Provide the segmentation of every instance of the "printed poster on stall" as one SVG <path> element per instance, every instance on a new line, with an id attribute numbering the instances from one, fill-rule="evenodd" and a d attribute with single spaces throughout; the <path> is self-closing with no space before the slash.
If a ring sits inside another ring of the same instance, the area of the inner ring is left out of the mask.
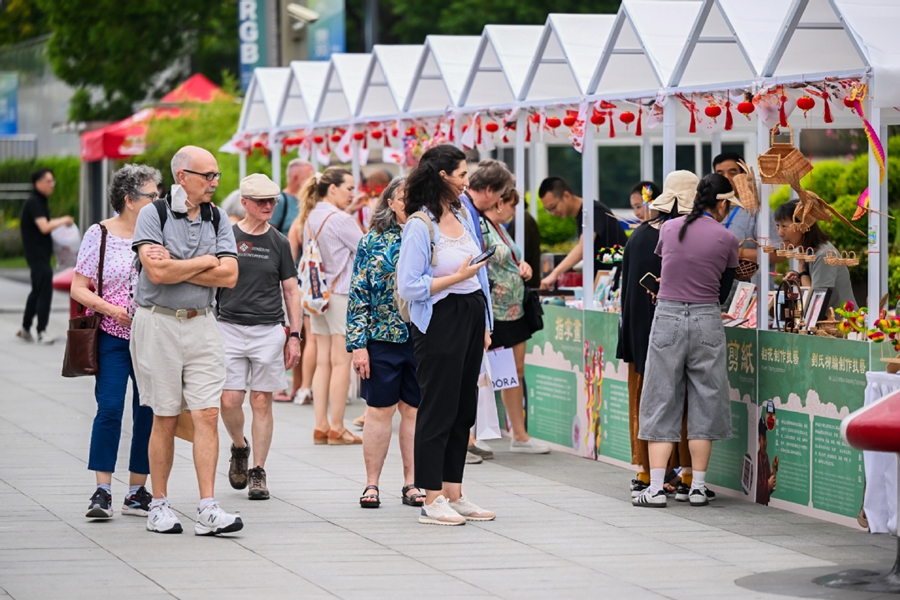
<path id="1" fill-rule="evenodd" d="M 594 446 L 592 458 L 609 459 L 627 464 L 631 464 L 631 453 L 629 419 L 628 374 L 627 364 L 616 358 L 619 324 L 619 313 L 585 311 L 586 340 L 584 347 L 585 394 L 586 398 L 585 415 L 590 424 L 599 416 L 599 426 L 593 430 L 595 443 L 599 438 L 599 447 Z"/>
<path id="2" fill-rule="evenodd" d="M 526 344 L 525 373 L 528 433 L 538 439 L 572 449 L 581 456 L 591 457 L 595 444 L 590 422 L 591 416 L 586 413 L 586 398 L 584 389 L 583 354 L 585 335 L 582 311 L 558 306 L 544 305 L 544 329 L 536 332 Z"/>
<path id="3" fill-rule="evenodd" d="M 755 422 L 760 447 L 757 459 L 757 501 L 774 505 L 788 503 L 805 507 L 807 513 L 819 516 L 818 511 L 854 520 L 862 505 L 864 485 L 863 453 L 844 444 L 840 436 L 840 424 L 842 419 L 863 405 L 870 346 L 864 342 L 761 331 L 759 335 L 759 413 Z"/>

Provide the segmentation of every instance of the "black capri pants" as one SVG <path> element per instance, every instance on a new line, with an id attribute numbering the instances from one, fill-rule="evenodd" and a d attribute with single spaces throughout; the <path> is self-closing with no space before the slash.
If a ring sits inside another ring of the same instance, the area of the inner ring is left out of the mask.
<path id="1" fill-rule="evenodd" d="M 421 401 L 417 415 L 414 446 L 415 482 L 417 487 L 428 490 L 441 490 L 444 483 L 462 483 L 470 431 L 476 420 L 478 390 L 477 385 L 484 350 L 485 316 L 486 301 L 482 292 L 478 291 L 465 295 L 451 294 L 434 304 L 432 317 L 425 334 L 412 325 L 415 355 L 418 364 L 416 373 L 421 392 Z"/>

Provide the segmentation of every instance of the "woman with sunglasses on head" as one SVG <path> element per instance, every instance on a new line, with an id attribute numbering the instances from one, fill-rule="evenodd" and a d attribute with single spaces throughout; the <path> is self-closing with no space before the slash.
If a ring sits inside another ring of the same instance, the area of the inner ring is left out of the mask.
<path id="1" fill-rule="evenodd" d="M 79 251 L 71 292 L 72 299 L 83 305 L 89 314 L 102 314 L 98 346 L 99 371 L 95 378 L 95 397 L 98 405 L 91 436 L 88 469 L 95 472 L 97 488 L 90 501 L 87 518 L 107 519 L 113 516 L 111 483 L 118 453 L 128 381 L 132 380 L 132 435 L 129 466 L 129 491 L 124 500 L 121 513 L 146 517 L 152 497 L 145 487 L 149 471 L 148 447 L 154 414 L 149 406 L 141 406 L 129 346 L 134 308 L 132 296 L 132 285 L 138 275 L 133 263 L 134 254 L 131 248 L 137 216 L 141 209 L 158 197 L 157 186 L 161 180 L 161 172 L 148 166 L 128 164 L 114 173 L 109 188 L 109 201 L 117 216 L 90 227 L 86 232 Z M 155 245 L 150 248 L 152 258 L 168 258 L 169 254 L 164 247 Z M 97 293 L 99 269 L 103 264 L 101 296 Z"/>
<path id="2" fill-rule="evenodd" d="M 644 507 L 666 507 L 666 493 L 663 486 L 666 469 L 674 444 L 681 441 L 685 394 L 687 390 L 687 434 L 693 470 L 689 501 L 693 507 L 709 504 L 705 478 L 713 441 L 732 438 L 732 425 L 726 364 L 727 350 L 720 306 L 729 294 L 738 262 L 738 239 L 721 224 L 734 204 L 740 206 L 729 180 L 722 175 L 710 174 L 699 181 L 690 214 L 669 220 L 661 227 L 656 252 L 662 259 L 656 310 L 653 318 L 640 403 L 640 429 L 638 437 L 648 442 L 650 485 L 633 499 L 633 505 Z"/>
<path id="3" fill-rule="evenodd" d="M 350 433 L 343 425 L 350 379 L 351 356 L 346 347 L 348 297 L 356 252 L 363 233 L 357 222 L 346 211 L 354 198 L 354 179 L 350 171 L 339 167 L 329 167 L 322 173 L 310 178 L 300 191 L 300 212 L 295 222 L 303 224 L 302 236 L 304 249 L 314 237 L 318 244 L 324 269 L 323 278 L 330 290 L 327 312 L 310 317 L 311 331 L 316 339 L 317 362 L 313 382 L 313 399 L 315 418 L 314 443 L 334 445 L 362 444 L 362 439 Z"/>
<path id="4" fill-rule="evenodd" d="M 397 270 L 400 297 L 408 301 L 421 398 L 416 424 L 414 450 L 415 484 L 427 494 L 418 522 L 439 525 L 464 525 L 467 520 L 486 521 L 495 519 L 495 512 L 481 509 L 465 497 L 461 486 L 470 432 L 475 421 L 477 405 L 477 382 L 484 352 L 491 344 L 491 306 L 484 259 L 472 265 L 472 259 L 480 254 L 475 226 L 467 210 L 463 210 L 458 198 L 468 184 L 465 154 L 452 145 L 438 145 L 426 151 L 407 179 L 405 211 L 409 218 L 421 210 L 428 219 L 410 218 L 405 227 Z"/>

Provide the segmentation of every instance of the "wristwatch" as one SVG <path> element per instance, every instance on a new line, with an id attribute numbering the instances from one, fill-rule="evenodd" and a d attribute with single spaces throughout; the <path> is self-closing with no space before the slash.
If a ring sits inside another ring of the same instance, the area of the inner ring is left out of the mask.
<path id="1" fill-rule="evenodd" d="M 301 336 L 299 332 L 291 332 L 289 335 L 289 337 L 293 338 L 297 338 L 299 341 L 301 338 Z"/>

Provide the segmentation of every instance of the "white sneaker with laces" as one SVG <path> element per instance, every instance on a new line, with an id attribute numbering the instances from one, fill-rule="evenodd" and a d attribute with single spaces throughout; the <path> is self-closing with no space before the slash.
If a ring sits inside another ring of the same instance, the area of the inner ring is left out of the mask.
<path id="1" fill-rule="evenodd" d="M 423 504 L 418 521 L 423 524 L 430 524 L 448 526 L 456 526 L 465 525 L 467 519 L 454 510 L 444 496 L 440 494 L 432 504 Z"/>
<path id="2" fill-rule="evenodd" d="M 547 454 L 552 450 L 548 445 L 533 438 L 531 438 L 527 441 L 520 441 L 512 440 L 510 443 L 510 452 L 516 453 L 535 454 Z"/>
<path id="3" fill-rule="evenodd" d="M 194 528 L 195 535 L 202 536 L 207 536 L 240 531 L 243 527 L 241 516 L 230 514 L 221 509 L 217 501 L 213 501 L 202 510 L 198 510 L 198 518 Z"/>
<path id="4" fill-rule="evenodd" d="M 637 497 L 633 497 L 632 502 L 633 506 L 656 508 L 666 508 L 667 504 L 667 498 L 664 490 L 660 490 L 654 494 L 651 492 L 649 487 L 641 492 Z"/>
<path id="5" fill-rule="evenodd" d="M 153 500 L 150 504 L 147 521 L 147 529 L 152 532 L 169 534 L 182 533 L 182 526 L 178 518 L 172 510 L 168 500 Z"/>
<path id="6" fill-rule="evenodd" d="M 457 501 L 449 503 L 449 506 L 460 515 L 464 517 L 467 521 L 493 521 L 496 517 L 496 512 L 484 510 L 468 500 L 465 496 L 461 496 Z"/>

